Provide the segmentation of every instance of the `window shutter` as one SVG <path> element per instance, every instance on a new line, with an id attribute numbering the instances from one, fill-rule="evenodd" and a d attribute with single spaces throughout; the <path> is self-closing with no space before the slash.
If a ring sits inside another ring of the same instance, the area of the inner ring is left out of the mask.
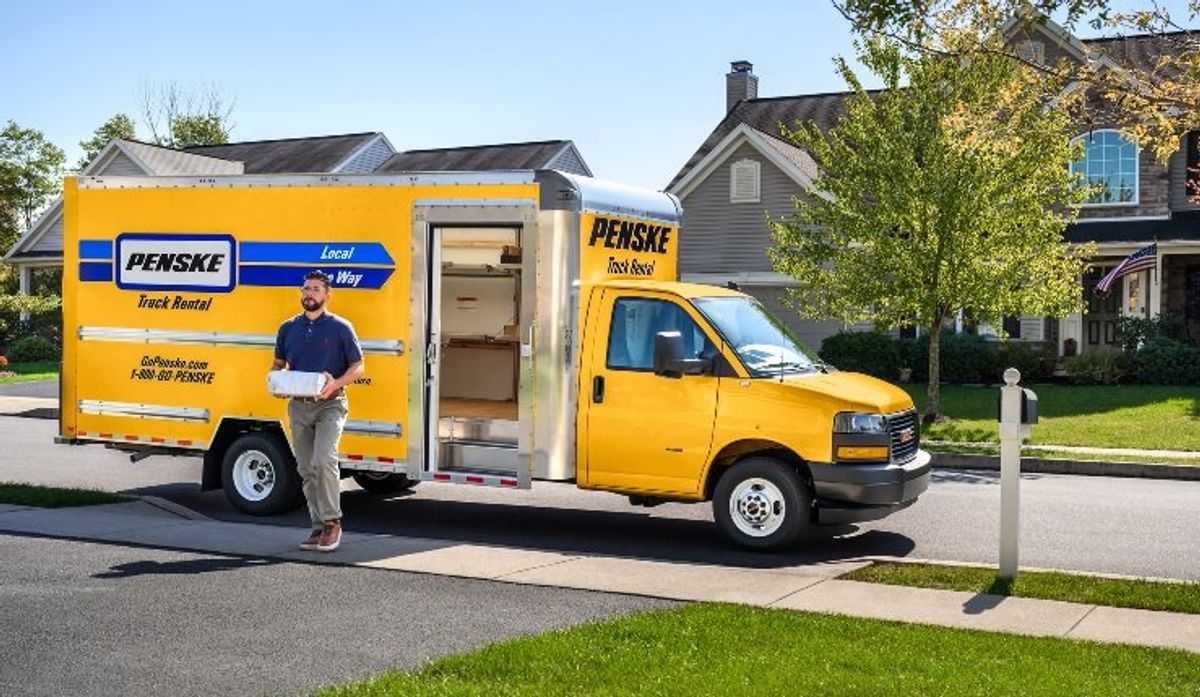
<path id="1" fill-rule="evenodd" d="M 1196 131 L 1191 131 L 1186 134 L 1186 195 L 1189 201 L 1200 199 L 1200 144 L 1198 140 L 1200 132 Z"/>
<path id="2" fill-rule="evenodd" d="M 745 202 L 760 202 L 760 162 L 749 159 L 744 159 L 734 163 L 731 167 L 730 188 L 730 203 Z"/>

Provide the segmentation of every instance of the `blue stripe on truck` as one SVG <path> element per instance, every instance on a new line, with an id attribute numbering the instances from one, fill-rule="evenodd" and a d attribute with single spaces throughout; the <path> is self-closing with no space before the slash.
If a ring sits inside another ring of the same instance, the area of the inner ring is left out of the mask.
<path id="1" fill-rule="evenodd" d="M 299 288 L 303 285 L 305 273 L 318 268 L 333 277 L 332 287 L 372 289 L 381 289 L 392 274 L 394 269 L 335 266 L 274 266 L 260 265 L 252 266 L 244 265 L 239 267 L 239 284 L 251 286 L 290 287 Z"/>
<path id="2" fill-rule="evenodd" d="M 113 279 L 113 264 L 110 262 L 81 262 L 79 266 L 79 280 L 86 282 L 111 282 Z"/>
<path id="3" fill-rule="evenodd" d="M 347 264 L 372 264 L 394 266 L 394 261 L 383 245 L 379 243 L 359 242 L 241 242 L 239 252 L 242 263 Z"/>
<path id="4" fill-rule="evenodd" d="M 113 246 L 111 240 L 79 240 L 79 256 L 81 260 L 108 260 L 113 258 Z"/>

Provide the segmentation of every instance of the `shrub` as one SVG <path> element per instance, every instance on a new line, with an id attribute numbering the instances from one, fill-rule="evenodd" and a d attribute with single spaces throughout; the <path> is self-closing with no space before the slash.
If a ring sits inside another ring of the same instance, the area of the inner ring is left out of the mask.
<path id="1" fill-rule="evenodd" d="M 46 297 L 16 294 L 18 295 L 0 295 L 0 348 L 10 345 L 21 337 L 30 336 L 40 336 L 54 343 L 61 343 L 61 329 L 62 325 L 61 302 L 58 297 L 50 296 Z M 29 315 L 29 320 L 21 321 L 20 315 L 23 311 Z"/>
<path id="2" fill-rule="evenodd" d="M 948 333 L 942 333 L 940 341 L 940 381 L 951 383 L 979 383 L 994 372 L 994 361 L 985 338 L 977 335 Z M 911 358 L 913 370 L 913 380 L 918 381 L 928 381 L 928 336 L 922 336 L 913 343 Z"/>
<path id="3" fill-rule="evenodd" d="M 1190 345 L 1186 324 L 1180 318 L 1165 314 L 1150 319 L 1125 316 L 1118 318 L 1116 328 L 1117 339 L 1126 353 L 1132 354 L 1147 343 L 1165 339 L 1186 345 Z"/>
<path id="4" fill-rule="evenodd" d="M 0 356 L 0 368 L 6 368 L 8 365 L 8 360 L 5 356 L 1 355 Z"/>
<path id="5" fill-rule="evenodd" d="M 990 369 L 984 377 L 990 382 L 1001 382 L 1004 370 L 1011 367 L 1020 371 L 1022 382 L 1049 377 L 1046 371 L 1047 363 L 1052 373 L 1054 363 L 1045 361 L 1048 350 L 1053 358 L 1054 348 L 1044 343 L 1019 343 L 1010 341 L 1001 344 L 992 355 Z"/>
<path id="6" fill-rule="evenodd" d="M 1134 363 L 1138 380 L 1143 383 L 1152 384 L 1183 385 L 1200 385 L 1200 349 L 1185 344 L 1168 338 L 1159 337 L 1145 342 L 1134 356 Z"/>
<path id="7" fill-rule="evenodd" d="M 28 362 L 58 360 L 61 355 L 60 347 L 44 337 L 36 336 L 27 336 L 16 341 L 8 354 L 13 362 Z"/>
<path id="8" fill-rule="evenodd" d="M 819 353 L 821 359 L 843 370 L 865 373 L 889 381 L 897 380 L 901 358 L 898 343 L 889 337 L 877 331 L 863 332 L 842 331 L 825 339 L 822 343 Z"/>
<path id="9" fill-rule="evenodd" d="M 1082 354 L 1068 358 L 1064 367 L 1069 380 L 1076 384 L 1116 384 L 1133 372 L 1133 363 L 1128 355 L 1119 351 L 1102 351 Z"/>

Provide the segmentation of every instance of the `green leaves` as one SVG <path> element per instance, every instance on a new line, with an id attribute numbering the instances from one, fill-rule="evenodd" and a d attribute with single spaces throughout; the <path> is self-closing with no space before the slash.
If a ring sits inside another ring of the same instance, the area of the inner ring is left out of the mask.
<path id="1" fill-rule="evenodd" d="M 0 221 L 0 246 L 6 251 L 16 239 L 16 233 L 32 224 L 34 215 L 60 190 L 65 153 L 46 139 L 43 133 L 35 129 L 24 129 L 11 119 L 0 133 L 0 216 L 6 220 Z"/>

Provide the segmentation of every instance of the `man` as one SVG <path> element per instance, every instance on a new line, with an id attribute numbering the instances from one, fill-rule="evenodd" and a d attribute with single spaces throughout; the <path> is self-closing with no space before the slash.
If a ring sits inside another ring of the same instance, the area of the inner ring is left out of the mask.
<path id="1" fill-rule="evenodd" d="M 363 354 L 351 323 L 327 311 L 326 306 L 331 297 L 330 276 L 319 270 L 306 273 L 301 293 L 302 313 L 282 323 L 278 332 L 272 368 L 323 373 L 327 382 L 318 397 L 291 398 L 288 410 L 292 433 L 292 443 L 312 524 L 312 533 L 299 547 L 304 550 L 333 551 L 339 546 L 341 535 L 340 476 L 337 455 L 339 442 L 348 414 L 348 405 L 344 388 L 364 374 Z"/>

